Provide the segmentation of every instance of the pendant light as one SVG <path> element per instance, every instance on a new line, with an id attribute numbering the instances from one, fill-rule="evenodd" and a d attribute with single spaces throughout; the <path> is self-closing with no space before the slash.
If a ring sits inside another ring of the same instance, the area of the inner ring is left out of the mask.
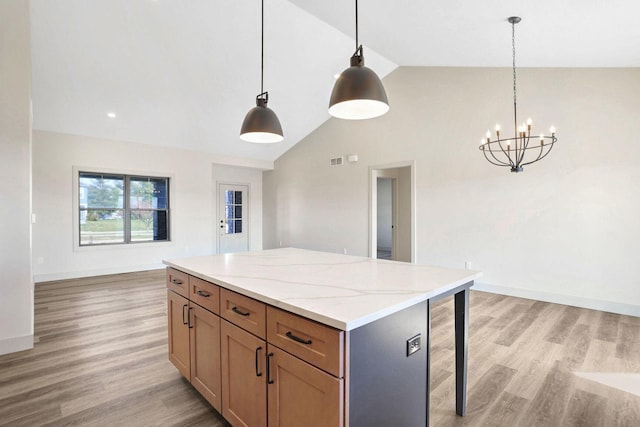
<path id="1" fill-rule="evenodd" d="M 487 131 L 486 137 L 481 139 L 479 148 L 490 163 L 499 166 L 510 167 L 511 172 L 518 173 L 524 171 L 523 167 L 536 162 L 547 156 L 553 147 L 557 140 L 555 127 L 550 127 L 550 136 L 540 135 L 531 135 L 532 122 L 530 118 L 518 127 L 517 107 L 516 84 L 515 39 L 515 25 L 521 21 L 521 17 L 509 17 L 508 21 L 512 28 L 513 85 L 514 129 L 514 136 L 506 139 L 500 132 L 500 125 L 496 125 L 495 130 L 496 134 L 495 139 L 491 140 L 491 132 Z"/>
<path id="2" fill-rule="evenodd" d="M 358 1 L 355 0 L 355 6 L 356 50 L 350 60 L 350 67 L 343 71 L 336 81 L 330 99 L 329 112 L 332 116 L 343 119 L 356 120 L 373 118 L 385 114 L 389 109 L 387 96 L 383 84 L 374 71 L 364 65 L 363 47 L 358 43 Z"/>
<path id="3" fill-rule="evenodd" d="M 245 141 L 257 143 L 273 143 L 283 141 L 283 133 L 281 125 L 277 116 L 274 111 L 268 108 L 268 92 L 264 91 L 263 84 L 264 78 L 264 0 L 262 0 L 261 23 L 261 92 L 256 98 L 256 106 L 249 110 L 243 121 L 240 134 L 240 138 Z"/>

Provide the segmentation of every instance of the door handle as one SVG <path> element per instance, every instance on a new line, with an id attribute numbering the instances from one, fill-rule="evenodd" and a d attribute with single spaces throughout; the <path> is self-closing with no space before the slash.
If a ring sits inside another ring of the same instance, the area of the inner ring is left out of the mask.
<path id="1" fill-rule="evenodd" d="M 188 328 L 191 329 L 195 326 L 192 325 L 191 319 L 191 315 L 193 308 L 194 307 L 190 307 L 188 311 Z"/>

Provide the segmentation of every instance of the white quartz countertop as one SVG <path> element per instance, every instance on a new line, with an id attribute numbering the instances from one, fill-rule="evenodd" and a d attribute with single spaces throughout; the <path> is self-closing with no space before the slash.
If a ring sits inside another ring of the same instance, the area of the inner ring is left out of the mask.
<path id="1" fill-rule="evenodd" d="M 291 248 L 279 249 L 163 260 L 164 264 L 244 295 L 336 328 L 348 331 L 404 309 L 422 301 L 435 297 L 478 278 L 482 274 L 474 271 L 452 269 Z"/>

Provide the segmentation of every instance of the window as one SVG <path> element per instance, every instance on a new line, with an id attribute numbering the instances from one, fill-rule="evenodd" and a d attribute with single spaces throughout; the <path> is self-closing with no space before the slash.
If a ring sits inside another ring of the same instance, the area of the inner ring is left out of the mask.
<path id="1" fill-rule="evenodd" d="M 79 245 L 83 246 L 161 241 L 169 241 L 169 178 L 135 176 L 88 172 L 79 172 Z"/>

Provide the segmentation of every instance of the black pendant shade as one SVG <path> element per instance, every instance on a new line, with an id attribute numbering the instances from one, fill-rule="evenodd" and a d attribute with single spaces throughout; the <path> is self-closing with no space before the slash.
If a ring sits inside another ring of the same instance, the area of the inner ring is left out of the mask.
<path id="1" fill-rule="evenodd" d="M 267 107 L 268 99 L 268 93 L 266 92 L 256 96 L 256 106 L 251 109 L 246 115 L 242 124 L 240 138 L 245 141 L 257 143 L 271 143 L 283 141 L 283 131 L 279 120 L 274 111 Z"/>
<path id="2" fill-rule="evenodd" d="M 332 92 L 329 105 L 329 112 L 332 116 L 343 119 L 354 120 L 369 119 L 385 114 L 389 109 L 388 101 L 385 89 L 380 79 L 374 71 L 364 65 L 363 47 L 358 43 L 358 0 L 355 0 L 355 34 L 356 50 L 350 60 L 350 67 L 343 71 L 337 79 Z"/>
<path id="3" fill-rule="evenodd" d="M 374 71 L 364 65 L 363 47 L 359 46 L 350 61 L 351 66 L 342 72 L 336 81 L 330 98 L 329 113 L 333 116 L 338 118 L 354 120 L 366 119 L 376 117 L 386 113 L 389 109 L 388 101 L 385 89 L 381 81 Z"/>

